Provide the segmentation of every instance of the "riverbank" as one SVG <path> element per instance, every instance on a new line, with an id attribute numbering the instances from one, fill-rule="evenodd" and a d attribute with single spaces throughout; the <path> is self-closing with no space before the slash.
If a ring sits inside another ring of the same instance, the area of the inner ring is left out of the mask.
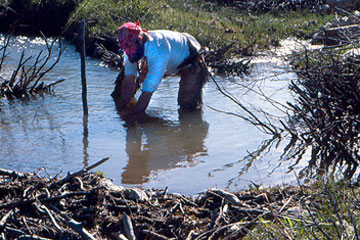
<path id="1" fill-rule="evenodd" d="M 359 189 L 352 185 L 326 182 L 309 185 L 287 186 L 264 189 L 256 186 L 248 191 L 230 192 L 218 189 L 209 189 L 195 196 L 188 196 L 169 192 L 165 189 L 149 189 L 127 188 L 115 185 L 99 173 L 88 173 L 94 165 L 61 178 L 50 176 L 40 177 L 47 172 L 23 173 L 0 169 L 0 216 L 0 233 L 3 239 L 170 239 L 301 239 L 306 236 L 311 237 L 336 239 L 351 239 L 356 233 L 358 211 L 354 208 L 358 203 Z M 96 164 L 97 166 L 108 159 L 103 159 Z"/>
<path id="2" fill-rule="evenodd" d="M 166 29 L 189 33 L 196 37 L 204 48 L 209 48 L 209 55 L 207 61 L 209 66 L 222 72 L 236 73 L 234 69 L 243 67 L 246 71 L 246 66 L 240 62 L 234 62 L 230 59 L 241 58 L 247 58 L 262 50 L 278 45 L 280 40 L 291 36 L 299 38 L 308 38 L 327 22 L 335 18 L 334 12 L 323 13 L 321 9 L 321 4 L 316 1 L 307 1 L 304 5 L 303 1 L 284 1 L 279 5 L 273 1 L 267 1 L 263 3 L 256 1 L 235 1 L 231 3 L 224 1 L 180 1 L 164 0 L 160 1 L 146 0 L 130 0 L 126 2 L 116 2 L 107 0 L 97 1 L 63 1 L 54 0 L 46 2 L 40 1 L 18 0 L 20 1 L 11 1 L 0 7 L 0 21 L 3 22 L 0 31 L 21 34 L 28 34 L 37 35 L 41 32 L 48 36 L 61 36 L 78 46 L 79 24 L 82 19 L 86 19 L 87 24 L 86 37 L 87 56 L 102 57 L 102 52 L 98 50 L 98 45 L 102 45 L 108 50 L 116 53 L 118 49 L 116 41 L 116 28 L 126 21 L 133 21 L 140 20 L 141 25 L 146 29 Z M 224 69 L 224 65 L 231 66 Z"/>

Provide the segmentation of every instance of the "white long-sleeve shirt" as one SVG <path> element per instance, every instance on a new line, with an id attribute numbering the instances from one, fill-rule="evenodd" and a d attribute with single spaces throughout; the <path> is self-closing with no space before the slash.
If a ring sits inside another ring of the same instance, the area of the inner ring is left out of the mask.
<path id="1" fill-rule="evenodd" d="M 179 71 L 178 67 L 190 54 L 189 50 L 188 39 L 200 50 L 200 45 L 194 37 L 186 33 L 182 33 L 166 30 L 157 30 L 155 31 L 148 31 L 149 37 L 145 44 L 144 55 L 147 59 L 148 72 L 142 86 L 142 91 L 153 93 L 158 87 L 161 81 L 165 75 L 176 75 Z M 125 76 L 137 74 L 137 63 L 131 63 L 125 54 L 124 62 L 125 70 Z"/>

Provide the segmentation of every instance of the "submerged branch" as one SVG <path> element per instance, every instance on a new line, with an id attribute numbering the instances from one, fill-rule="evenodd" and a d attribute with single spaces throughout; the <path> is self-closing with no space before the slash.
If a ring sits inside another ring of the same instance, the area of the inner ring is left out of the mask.
<path id="1" fill-rule="evenodd" d="M 280 137 L 280 134 L 279 129 L 269 122 L 270 123 L 265 123 L 258 118 L 255 114 L 246 107 L 235 97 L 231 94 L 229 93 L 225 90 L 221 88 L 211 73 L 209 73 L 210 76 L 220 93 L 221 93 L 226 97 L 228 98 L 236 104 L 250 116 L 246 117 L 242 116 L 241 118 L 247 121 L 248 121 L 256 126 L 263 128 L 266 133 L 271 134 L 275 136 Z"/>

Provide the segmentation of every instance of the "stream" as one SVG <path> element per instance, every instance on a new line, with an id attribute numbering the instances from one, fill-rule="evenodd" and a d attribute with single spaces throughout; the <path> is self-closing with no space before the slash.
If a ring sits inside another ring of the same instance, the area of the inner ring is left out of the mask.
<path id="1" fill-rule="evenodd" d="M 0 167 L 18 171 L 39 171 L 43 174 L 62 175 L 79 170 L 105 157 L 111 158 L 93 171 L 102 171 L 106 177 L 113 179 L 114 183 L 128 187 L 159 188 L 168 187 L 169 191 L 185 194 L 196 194 L 212 187 L 217 187 L 232 190 L 246 189 L 252 184 L 260 184 L 267 186 L 290 184 L 296 182 L 294 173 L 287 174 L 288 167 L 286 163 L 279 165 L 281 149 L 272 149 L 265 155 L 249 163 L 245 157 L 251 152 L 257 150 L 262 143 L 271 137 L 235 114 L 246 116 L 243 110 L 235 103 L 218 91 L 214 82 L 210 79 L 203 89 L 203 106 L 202 111 L 184 114 L 178 111 L 177 96 L 179 77 L 169 77 L 164 79 L 153 96 L 147 109 L 148 121 L 129 128 L 116 111 L 111 94 L 118 73 L 116 69 L 108 68 L 98 59 L 87 58 L 86 68 L 89 114 L 87 119 L 83 117 L 81 89 L 80 56 L 73 46 L 68 45 L 60 61 L 43 80 L 50 83 L 63 78 L 66 80 L 56 86 L 51 94 L 37 95 L 25 100 L 14 100 L 0 99 Z M 297 78 L 287 65 L 278 59 L 264 58 L 253 61 L 250 73 L 242 77 L 216 76 L 217 84 L 258 114 L 257 110 L 263 110 L 275 116 L 283 117 L 284 113 L 275 108 L 263 97 L 252 90 L 260 90 L 267 96 L 282 103 L 293 100 L 288 90 L 288 82 Z M 16 67 L 21 53 L 25 49 L 26 56 L 37 55 L 40 50 L 45 48 L 45 42 L 40 39 L 19 36 L 11 40 L 1 74 L 2 78 L 9 78 Z M 2 45 L 4 36 L 0 35 Z"/>

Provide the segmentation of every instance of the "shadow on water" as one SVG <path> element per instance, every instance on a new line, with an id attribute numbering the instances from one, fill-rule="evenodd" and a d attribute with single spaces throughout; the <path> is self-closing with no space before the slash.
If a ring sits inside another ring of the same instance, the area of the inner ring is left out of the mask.
<path id="1" fill-rule="evenodd" d="M 158 117 L 146 115 L 144 119 L 139 124 L 126 124 L 126 143 L 125 150 L 128 156 L 128 162 L 122 175 L 122 184 L 142 184 L 148 182 L 150 175 L 157 171 L 181 167 L 186 167 L 195 166 L 199 161 L 195 160 L 199 156 L 207 156 L 207 150 L 204 143 L 208 132 L 209 124 L 203 120 L 202 111 L 186 112 L 178 110 L 179 120 L 178 124 Z M 118 112 L 120 117 L 122 113 Z"/>

